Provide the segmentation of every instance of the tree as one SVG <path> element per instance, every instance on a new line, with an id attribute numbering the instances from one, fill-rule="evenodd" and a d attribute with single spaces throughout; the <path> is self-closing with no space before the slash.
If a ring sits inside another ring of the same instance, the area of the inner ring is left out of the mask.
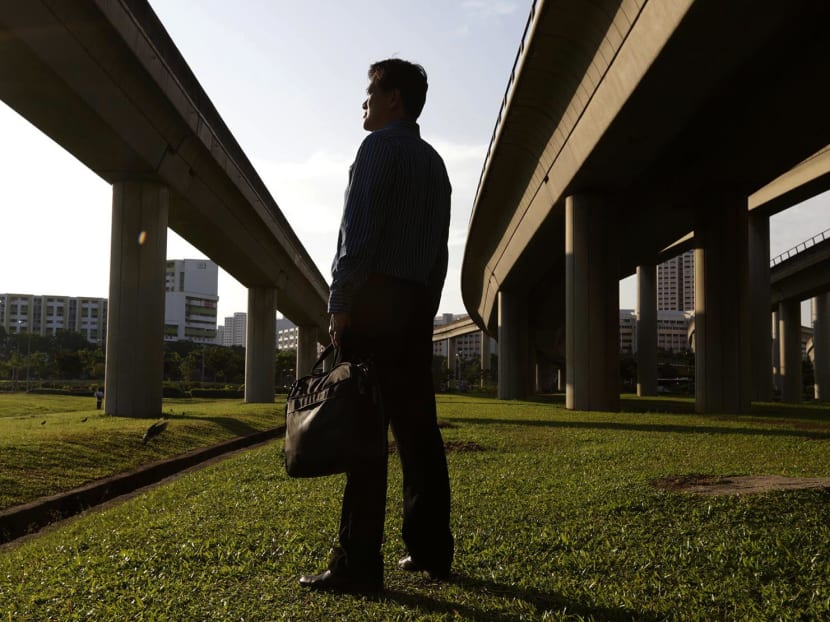
<path id="1" fill-rule="evenodd" d="M 290 349 L 286 350 L 280 350 L 276 352 L 275 359 L 275 383 L 277 387 L 288 387 L 293 383 L 296 377 L 295 369 L 296 367 L 296 350 Z"/>
<path id="2" fill-rule="evenodd" d="M 75 379 L 80 378 L 83 370 L 83 363 L 77 351 L 74 351 L 60 350 L 55 355 L 56 374 L 59 378 L 68 379 Z"/>

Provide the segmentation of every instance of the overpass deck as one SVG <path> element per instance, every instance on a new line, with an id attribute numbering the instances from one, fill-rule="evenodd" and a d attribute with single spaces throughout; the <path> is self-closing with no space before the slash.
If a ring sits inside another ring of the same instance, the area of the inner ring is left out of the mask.
<path id="1" fill-rule="evenodd" d="M 0 2 L 0 98 L 109 183 L 127 180 L 156 181 L 170 188 L 169 226 L 246 286 L 279 288 L 278 308 L 297 325 L 318 326 L 325 335 L 328 286 L 244 153 L 146 0 L 94 0 L 90 2 L 53 2 L 34 0 L 27 2 Z"/>

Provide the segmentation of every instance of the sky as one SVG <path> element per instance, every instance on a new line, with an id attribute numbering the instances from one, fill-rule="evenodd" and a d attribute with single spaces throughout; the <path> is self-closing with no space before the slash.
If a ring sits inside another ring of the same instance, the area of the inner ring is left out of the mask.
<path id="1" fill-rule="evenodd" d="M 149 0 L 154 10 L 324 277 L 329 278 L 349 166 L 363 137 L 361 104 L 365 96 L 367 65 L 376 60 L 395 56 L 423 64 L 429 76 L 428 102 L 419 120 L 422 135 L 445 159 L 453 187 L 449 268 L 439 313 L 465 313 L 460 291 L 460 270 L 469 219 L 481 170 L 532 0 L 425 0 L 421 2 L 350 0 L 308 0 L 301 2 L 273 0 Z M 4 171 L 0 185 L 0 293 L 104 297 L 108 295 L 111 206 L 111 187 L 0 101 L 0 170 Z M 830 194 L 812 199 L 773 218 L 771 225 L 771 252 L 773 256 L 830 227 Z M 247 309 L 247 290 L 220 268 L 218 319 Z M 170 230 L 167 255 L 170 260 L 206 256 Z M 620 282 L 620 307 L 635 308 L 636 282 L 631 277 Z"/>

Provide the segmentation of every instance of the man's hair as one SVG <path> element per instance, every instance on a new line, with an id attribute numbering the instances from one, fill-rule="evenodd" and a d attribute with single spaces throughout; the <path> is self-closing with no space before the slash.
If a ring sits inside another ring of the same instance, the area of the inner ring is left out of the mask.
<path id="1" fill-rule="evenodd" d="M 371 65 L 368 72 L 368 77 L 384 90 L 398 89 L 400 93 L 403 107 L 407 114 L 414 119 L 418 118 L 424 106 L 428 86 L 426 73 L 423 66 L 400 59 L 393 58 L 376 62 Z"/>

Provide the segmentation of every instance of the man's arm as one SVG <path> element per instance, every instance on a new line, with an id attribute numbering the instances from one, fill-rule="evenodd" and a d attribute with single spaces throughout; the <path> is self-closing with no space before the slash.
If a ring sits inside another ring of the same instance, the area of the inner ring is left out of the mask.
<path id="1" fill-rule="evenodd" d="M 332 279 L 328 308 L 330 313 L 350 312 L 353 294 L 367 277 L 378 245 L 378 240 L 386 220 L 387 197 L 394 183 L 394 151 L 388 141 L 371 133 L 362 143 L 352 167 L 340 230 L 337 254 L 332 267 Z"/>

